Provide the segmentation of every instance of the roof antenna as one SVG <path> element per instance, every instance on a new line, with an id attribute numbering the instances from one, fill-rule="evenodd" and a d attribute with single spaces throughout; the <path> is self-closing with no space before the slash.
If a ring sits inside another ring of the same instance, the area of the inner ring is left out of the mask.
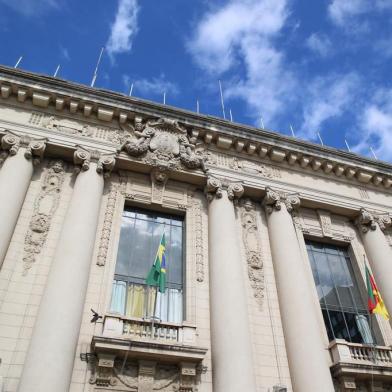
<path id="1" fill-rule="evenodd" d="M 262 115 L 260 118 L 260 121 L 261 129 L 265 130 L 263 129 L 265 129 Z"/>
<path id="2" fill-rule="evenodd" d="M 374 157 L 374 159 L 378 160 L 378 159 L 372 147 L 370 145 L 369 149 L 370 147 L 370 150 L 372 153 Z"/>
<path id="3" fill-rule="evenodd" d="M 322 146 L 324 146 L 324 144 L 320 134 L 320 132 L 317 132 L 318 137 Z"/>
<path id="4" fill-rule="evenodd" d="M 95 83 L 97 78 L 98 70 L 105 47 L 103 46 L 101 49 L 100 53 L 96 66 L 93 77 L 91 83 L 90 87 L 94 87 Z"/>
<path id="5" fill-rule="evenodd" d="M 346 139 L 344 139 L 346 146 L 349 152 L 351 152 L 350 146 L 349 145 Z"/>
<path id="6" fill-rule="evenodd" d="M 14 68 L 17 68 L 22 60 L 23 59 L 23 55 L 22 57 L 21 55 L 14 66 Z"/>
<path id="7" fill-rule="evenodd" d="M 229 109 L 230 117 L 230 121 L 233 122 L 233 118 L 231 109 Z"/>
<path id="8" fill-rule="evenodd" d="M 166 92 L 164 92 L 163 95 L 163 103 L 165 106 L 166 102 Z"/>
<path id="9" fill-rule="evenodd" d="M 196 108 L 198 115 L 200 113 L 199 100 L 196 100 Z"/>
<path id="10" fill-rule="evenodd" d="M 295 137 L 295 134 L 292 126 L 290 123 L 290 128 L 292 135 L 292 137 Z"/>
<path id="11" fill-rule="evenodd" d="M 130 98 L 132 95 L 134 84 L 135 83 L 132 83 L 130 89 L 129 94 Z"/>
<path id="12" fill-rule="evenodd" d="M 220 80 L 219 79 L 219 83 L 220 93 L 221 101 L 222 111 L 224 119 L 226 119 L 225 110 L 223 95 L 222 89 L 222 85 Z"/>
<path id="13" fill-rule="evenodd" d="M 57 65 L 57 67 L 54 73 L 53 77 L 56 78 L 60 69 L 60 65 L 61 64 Z"/>

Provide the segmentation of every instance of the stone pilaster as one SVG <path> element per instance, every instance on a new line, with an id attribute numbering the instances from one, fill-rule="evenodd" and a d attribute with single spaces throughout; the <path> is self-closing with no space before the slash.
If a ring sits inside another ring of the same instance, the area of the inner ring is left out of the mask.
<path id="1" fill-rule="evenodd" d="M 382 296 L 388 310 L 392 313 L 392 286 L 390 282 L 390 278 L 392 275 L 392 252 L 385 236 L 382 230 L 391 225 L 391 217 L 387 214 L 374 214 L 362 208 L 355 222 L 359 229 L 365 249 L 366 254 L 370 264 Z"/>
<path id="2" fill-rule="evenodd" d="M 267 188 L 263 204 L 266 209 L 271 250 L 277 287 L 283 328 L 291 377 L 294 391 L 309 392 L 319 391 L 328 392 L 333 392 L 334 388 L 328 365 L 328 351 L 323 342 L 322 336 L 317 319 L 317 310 L 312 299 L 313 291 L 309 285 L 304 263 L 290 212 L 301 205 L 298 195 L 286 194 Z"/>
<path id="3" fill-rule="evenodd" d="M 221 392 L 256 391 L 253 361 L 245 289 L 246 278 L 243 273 L 242 260 L 237 233 L 235 212 L 233 202 L 243 195 L 244 190 L 241 184 L 209 177 L 205 190 L 209 205 L 208 209 L 209 221 L 209 255 L 210 277 L 211 335 L 213 372 L 213 386 L 214 392 Z"/>
<path id="4" fill-rule="evenodd" d="M 38 164 L 43 155 L 46 145 L 44 139 L 38 140 L 34 140 L 29 137 L 17 135 L 9 132 L 4 135 L 1 140 L 1 147 L 3 152 L 8 156 L 5 160 L 0 170 L 0 266 L 2 265 L 8 249 L 27 191 L 30 184 L 33 173 L 33 164 Z"/>
<path id="5" fill-rule="evenodd" d="M 68 392 L 72 373 L 89 276 L 91 262 L 94 246 L 104 182 L 102 172 L 105 168 L 105 163 L 100 168 L 101 157 L 90 152 L 84 151 L 83 159 L 80 158 L 80 149 L 74 153 L 75 164 L 81 165 L 82 170 L 76 177 L 72 197 L 66 215 L 39 309 L 24 367 L 18 392 Z M 109 169 L 114 166 L 114 156 L 110 164 Z"/>

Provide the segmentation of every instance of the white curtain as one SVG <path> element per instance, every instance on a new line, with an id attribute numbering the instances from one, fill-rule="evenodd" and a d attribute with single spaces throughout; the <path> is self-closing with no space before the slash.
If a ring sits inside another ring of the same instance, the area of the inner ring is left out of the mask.
<path id="1" fill-rule="evenodd" d="M 111 302 L 110 311 L 116 313 L 124 314 L 125 305 L 126 293 L 126 282 L 120 281 L 115 281 L 113 282 L 112 291 L 112 295 Z"/>
<path id="2" fill-rule="evenodd" d="M 364 315 L 356 315 L 355 318 L 358 329 L 362 337 L 364 343 L 367 344 L 374 344 L 374 340 L 372 334 L 367 317 Z"/>
<path id="3" fill-rule="evenodd" d="M 165 322 L 181 323 L 183 318 L 182 311 L 183 307 L 182 298 L 182 290 L 172 289 L 168 288 L 164 293 L 157 292 L 157 301 L 155 315 L 158 318 L 162 321 Z"/>

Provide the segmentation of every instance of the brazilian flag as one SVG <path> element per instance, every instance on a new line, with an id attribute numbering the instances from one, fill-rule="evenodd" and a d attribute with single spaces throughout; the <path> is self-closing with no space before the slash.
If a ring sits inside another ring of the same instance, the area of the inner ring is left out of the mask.
<path id="1" fill-rule="evenodd" d="M 147 277 L 146 282 L 147 285 L 159 287 L 159 292 L 164 293 L 166 289 L 166 259 L 165 254 L 166 246 L 165 233 L 163 233 L 160 242 L 157 252 L 155 260 Z"/>

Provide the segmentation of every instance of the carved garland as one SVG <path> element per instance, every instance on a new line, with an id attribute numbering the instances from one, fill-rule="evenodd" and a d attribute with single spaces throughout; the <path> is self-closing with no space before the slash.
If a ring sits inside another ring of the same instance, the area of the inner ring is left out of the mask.
<path id="1" fill-rule="evenodd" d="M 30 269 L 42 249 L 47 237 L 49 231 L 52 218 L 58 207 L 61 189 L 64 179 L 65 174 L 64 163 L 61 161 L 54 161 L 50 166 L 43 178 L 41 190 L 34 203 L 33 213 L 25 239 L 23 260 L 24 274 Z"/>
<path id="2" fill-rule="evenodd" d="M 248 275 L 252 289 L 253 289 L 254 296 L 260 308 L 262 307 L 264 295 L 264 272 L 263 263 L 259 238 L 260 234 L 258 229 L 255 205 L 250 199 L 245 199 L 240 202 L 242 208 L 240 213 L 242 226 L 242 233 L 246 254 L 248 269 Z"/>

